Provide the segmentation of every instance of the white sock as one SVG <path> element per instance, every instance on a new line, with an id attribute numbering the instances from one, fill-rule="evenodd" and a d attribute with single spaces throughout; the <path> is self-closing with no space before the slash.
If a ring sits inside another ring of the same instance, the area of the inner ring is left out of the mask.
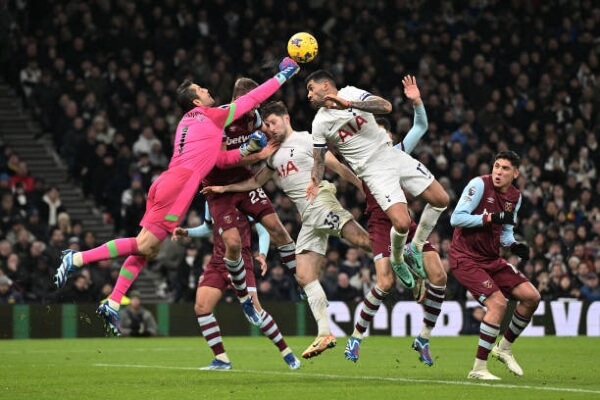
<path id="1" fill-rule="evenodd" d="M 328 306 L 326 295 L 319 281 L 315 280 L 307 284 L 303 288 L 307 296 L 307 300 L 310 308 L 317 323 L 318 329 L 318 336 L 326 336 L 330 334 L 330 330 L 327 313 L 327 304 Z"/>
<path id="2" fill-rule="evenodd" d="M 229 363 L 230 363 L 230 361 L 226 353 L 225 352 L 215 356 L 215 359 L 217 359 L 224 362 Z"/>
<path id="3" fill-rule="evenodd" d="M 391 262 L 395 263 L 403 260 L 404 246 L 406 243 L 408 232 L 400 233 L 396 231 L 393 226 L 390 231 L 391 249 Z"/>
<path id="4" fill-rule="evenodd" d="M 476 357 L 475 362 L 473 368 L 473 370 L 483 370 L 483 369 L 487 370 L 487 361 L 485 360 L 481 360 L 477 358 Z"/>
<path id="5" fill-rule="evenodd" d="M 427 204 L 424 209 L 422 213 L 420 218 L 419 223 L 416 229 L 415 234 L 411 242 L 415 247 L 418 251 L 422 251 L 424 245 L 435 226 L 440 215 L 446 208 L 441 208 L 433 207 L 429 204 Z"/>

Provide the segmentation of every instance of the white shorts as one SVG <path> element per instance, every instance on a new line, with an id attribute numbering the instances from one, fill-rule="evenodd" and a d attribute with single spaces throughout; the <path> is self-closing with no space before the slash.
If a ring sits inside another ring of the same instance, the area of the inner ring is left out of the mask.
<path id="1" fill-rule="evenodd" d="M 296 255 L 306 251 L 312 251 L 322 255 L 326 254 L 329 235 L 340 237 L 343 226 L 349 221 L 353 219 L 352 214 L 343 208 L 335 196 L 336 190 L 335 186 L 329 182 L 324 181 L 320 184 L 318 194 L 313 204 L 306 209 L 302 216 L 302 226 L 296 241 Z"/>
<path id="2" fill-rule="evenodd" d="M 433 174 L 421 163 L 403 151 L 390 147 L 389 150 L 379 152 L 370 159 L 359 177 L 365 182 L 380 206 L 385 212 L 393 203 L 407 203 L 404 191 L 406 191 L 415 197 L 420 195 L 434 180 Z"/>

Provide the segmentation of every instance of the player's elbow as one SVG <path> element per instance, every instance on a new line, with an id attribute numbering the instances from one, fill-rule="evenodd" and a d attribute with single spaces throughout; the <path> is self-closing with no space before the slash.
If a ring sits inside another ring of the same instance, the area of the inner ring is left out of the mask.
<path id="1" fill-rule="evenodd" d="M 383 109 L 384 109 L 384 114 L 388 114 L 392 112 L 392 104 L 388 101 L 386 101 L 386 102 Z"/>
<path id="2" fill-rule="evenodd" d="M 459 215 L 458 217 L 457 213 L 453 213 L 451 216 L 450 221 L 450 223 L 452 227 L 456 227 L 459 226 L 460 220 Z"/>

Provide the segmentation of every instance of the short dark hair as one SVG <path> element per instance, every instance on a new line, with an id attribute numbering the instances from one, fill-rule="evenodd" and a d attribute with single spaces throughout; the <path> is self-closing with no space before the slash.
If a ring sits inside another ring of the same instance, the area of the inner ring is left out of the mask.
<path id="1" fill-rule="evenodd" d="M 262 106 L 260 110 L 261 115 L 265 118 L 272 114 L 274 114 L 281 117 L 289 114 L 286 105 L 281 101 L 271 101 Z"/>
<path id="2" fill-rule="evenodd" d="M 391 131 L 391 124 L 389 120 L 387 118 L 383 117 L 378 117 L 376 118 L 376 122 L 379 126 L 380 125 L 387 131 Z"/>
<path id="3" fill-rule="evenodd" d="M 249 92 L 255 88 L 259 86 L 257 82 L 250 78 L 244 77 L 240 77 L 235 82 L 232 94 L 232 101 L 243 95 Z"/>
<path id="4" fill-rule="evenodd" d="M 512 166 L 516 168 L 520 168 L 521 161 L 520 157 L 516 152 L 509 150 L 505 150 L 498 153 L 497 153 L 494 159 L 495 161 L 499 159 L 505 159 L 511 162 Z"/>
<path id="5" fill-rule="evenodd" d="M 329 81 L 332 85 L 336 85 L 334 76 L 329 72 L 323 69 L 312 72 L 305 80 L 305 85 L 312 80 L 316 82 L 320 82 L 324 80 Z"/>
<path id="6" fill-rule="evenodd" d="M 196 106 L 192 102 L 198 98 L 197 94 L 189 88 L 194 83 L 188 80 L 184 80 L 179 86 L 176 90 L 176 99 L 177 103 L 182 109 L 185 114 Z"/>

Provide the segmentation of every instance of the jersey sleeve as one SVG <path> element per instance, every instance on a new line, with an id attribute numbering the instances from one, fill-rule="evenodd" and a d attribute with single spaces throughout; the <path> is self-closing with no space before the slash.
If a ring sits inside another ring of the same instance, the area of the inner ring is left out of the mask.
<path id="1" fill-rule="evenodd" d="M 211 225 L 205 222 L 201 225 L 193 228 L 188 229 L 188 237 L 197 237 L 201 238 L 210 237 L 212 234 L 212 229 Z"/>
<path id="2" fill-rule="evenodd" d="M 403 140 L 395 146 L 397 148 L 406 152 L 410 154 L 415 148 L 422 137 L 425 133 L 428 127 L 427 115 L 423 103 L 414 108 L 414 118 L 413 125 Z"/>
<path id="3" fill-rule="evenodd" d="M 319 112 L 314 120 L 312 126 L 312 134 L 313 146 L 316 148 L 322 148 L 326 147 L 327 138 L 326 137 L 327 130 L 322 121 L 322 118 L 319 118 Z"/>
<path id="4" fill-rule="evenodd" d="M 484 187 L 484 182 L 479 176 L 470 181 L 463 191 L 454 211 L 451 216 L 451 225 L 454 227 L 462 227 L 466 228 L 479 227 L 483 226 L 483 215 L 473 215 L 471 214 L 477 207 L 483 197 Z"/>
<path id="5" fill-rule="evenodd" d="M 264 226 L 260 223 L 256 223 L 255 226 L 258 235 L 259 249 L 259 253 L 262 254 L 267 255 L 269 250 L 270 244 L 270 236 L 268 232 Z"/>

